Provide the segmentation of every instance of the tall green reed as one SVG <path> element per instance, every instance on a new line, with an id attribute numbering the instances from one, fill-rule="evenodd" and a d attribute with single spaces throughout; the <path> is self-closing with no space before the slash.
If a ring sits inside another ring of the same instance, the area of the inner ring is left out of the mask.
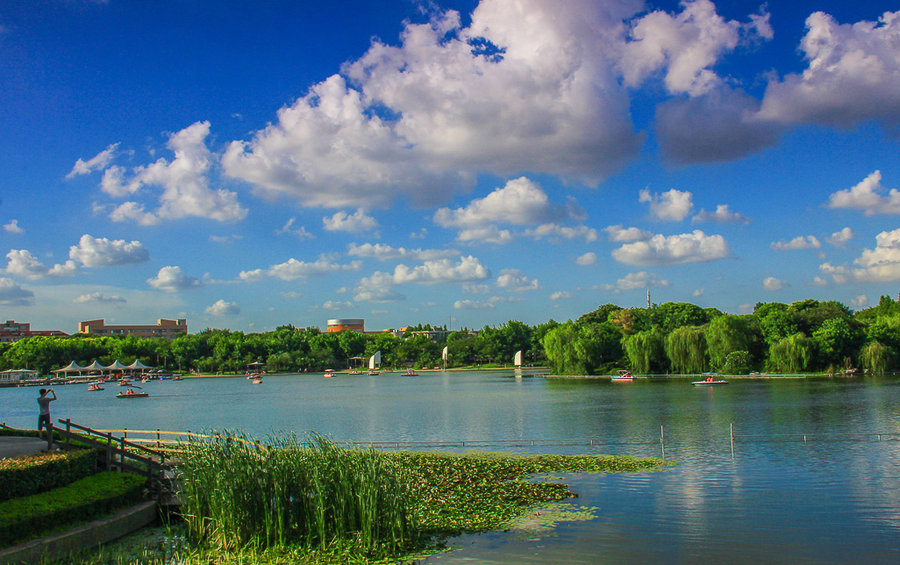
<path id="1" fill-rule="evenodd" d="M 179 494 L 183 515 L 193 536 L 225 549 L 251 545 L 259 547 L 294 545 L 323 549 L 335 544 L 348 546 L 367 554 L 390 554 L 409 546 L 414 530 L 411 520 L 412 492 L 401 465 L 394 459 L 373 449 L 343 448 L 324 437 L 312 433 L 308 447 L 300 444 L 294 435 L 269 436 L 264 445 L 240 433 L 223 432 L 208 440 L 190 439 L 182 459 Z"/>

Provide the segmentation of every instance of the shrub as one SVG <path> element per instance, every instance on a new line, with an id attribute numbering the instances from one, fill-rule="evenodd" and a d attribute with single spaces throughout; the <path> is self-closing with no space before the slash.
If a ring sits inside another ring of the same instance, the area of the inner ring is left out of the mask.
<path id="1" fill-rule="evenodd" d="M 23 457 L 4 459 L 0 459 L 0 501 L 37 494 L 57 488 L 91 475 L 96 471 L 97 450 L 76 450 L 40 453 Z"/>

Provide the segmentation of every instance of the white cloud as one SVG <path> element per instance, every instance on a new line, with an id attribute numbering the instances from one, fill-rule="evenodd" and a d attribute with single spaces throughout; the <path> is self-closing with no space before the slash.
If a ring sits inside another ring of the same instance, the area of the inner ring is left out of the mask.
<path id="1" fill-rule="evenodd" d="M 300 226 L 297 228 L 292 227 L 297 218 L 291 217 L 285 224 L 283 227 L 275 232 L 279 234 L 291 234 L 297 237 L 301 240 L 311 239 L 315 239 L 315 236 L 306 230 L 304 226 Z"/>
<path id="2" fill-rule="evenodd" d="M 5 272 L 8 274 L 27 278 L 32 280 L 47 277 L 71 275 L 78 269 L 74 262 L 70 260 L 63 264 L 58 264 L 51 268 L 44 265 L 27 250 L 17 250 L 13 249 L 5 256 L 9 259 Z"/>
<path id="3" fill-rule="evenodd" d="M 642 189 L 639 195 L 639 202 L 644 203 L 649 203 L 651 217 L 659 220 L 668 221 L 680 221 L 690 214 L 693 207 L 692 197 L 692 193 L 675 189 L 670 190 L 661 194 L 651 194 L 648 189 Z"/>
<path id="4" fill-rule="evenodd" d="M 584 0 L 553 3 L 531 0 L 514 3 L 485 0 L 473 11 L 469 27 L 462 27 L 459 14 L 450 10 L 436 15 L 430 24 L 406 24 L 399 46 L 390 46 L 376 40 L 365 55 L 343 67 L 343 76 L 333 76 L 311 88 L 307 95 L 279 111 L 277 122 L 256 133 L 251 142 L 232 142 L 222 159 L 227 174 L 248 181 L 259 191 L 296 198 L 309 207 L 382 206 L 402 195 L 424 204 L 445 201 L 456 191 L 467 188 L 478 171 L 504 176 L 523 170 L 559 175 L 593 185 L 618 169 L 637 153 L 642 136 L 635 134 L 630 120 L 627 94 L 615 69 L 620 44 L 624 39 L 622 20 L 641 8 L 637 2 L 610 4 Z M 484 46 L 497 46 L 496 54 L 485 53 Z"/>
<path id="5" fill-rule="evenodd" d="M 354 306 L 353 302 L 347 301 L 337 301 L 327 300 L 322 304 L 321 308 L 327 310 L 345 310 L 350 308 Z"/>
<path id="6" fill-rule="evenodd" d="M 696 298 L 701 296 L 705 293 L 703 288 L 698 288 L 700 289 L 695 289 L 692 293 L 692 297 Z"/>
<path id="7" fill-rule="evenodd" d="M 669 286 L 670 283 L 666 280 L 658 278 L 658 275 L 641 271 L 642 272 L 630 273 L 618 280 L 615 285 L 608 285 L 606 290 L 626 291 L 631 290 L 653 288 L 663 288 Z"/>
<path id="8" fill-rule="evenodd" d="M 460 255 L 459 250 L 449 249 L 408 249 L 401 247 L 393 247 L 389 245 L 379 243 L 375 244 L 368 243 L 360 245 L 354 243 L 349 244 L 347 254 L 350 256 L 366 258 L 375 258 L 381 261 L 396 259 L 407 259 L 421 261 L 453 257 Z"/>
<path id="9" fill-rule="evenodd" d="M 731 211 L 729 205 L 717 205 L 715 212 L 708 212 L 702 208 L 699 213 L 692 218 L 692 222 L 702 222 L 731 223 L 737 223 L 748 224 L 750 220 L 738 212 Z"/>
<path id="10" fill-rule="evenodd" d="M 330 231 L 342 231 L 354 233 L 373 230 L 378 227 L 378 223 L 373 217 L 366 215 L 362 209 L 358 209 L 354 214 L 350 215 L 344 211 L 340 211 L 329 217 L 323 218 L 323 225 L 325 230 Z"/>
<path id="11" fill-rule="evenodd" d="M 556 291 L 550 295 L 549 300 L 554 301 L 573 298 L 573 293 L 566 291 Z"/>
<path id="12" fill-rule="evenodd" d="M 571 200 L 566 206 L 553 205 L 544 191 L 538 184 L 524 177 L 507 181 L 505 186 L 496 189 L 484 198 L 474 200 L 465 207 L 453 210 L 446 208 L 439 208 L 434 215 L 434 222 L 443 227 L 472 228 L 481 228 L 491 224 L 532 225 L 573 219 L 578 220 L 584 217 L 584 211 Z"/>
<path id="13" fill-rule="evenodd" d="M 159 199 L 159 208 L 154 212 L 146 212 L 143 203 L 130 201 L 120 205 L 110 217 L 115 221 L 125 221 L 136 220 L 145 225 L 152 225 L 154 221 L 178 219 L 188 217 L 200 217 L 220 221 L 235 221 L 243 219 L 248 211 L 238 203 L 236 193 L 222 189 L 214 190 L 209 187 L 208 175 L 212 165 L 212 156 L 205 144 L 205 138 L 209 135 L 210 123 L 205 121 L 196 123 L 168 137 L 167 147 L 176 155 L 171 162 L 161 158 L 149 165 L 136 167 L 130 180 L 125 180 L 125 171 L 120 167 L 111 167 L 105 171 L 100 187 L 113 198 L 136 194 L 145 186 L 157 186 L 163 189 Z"/>
<path id="14" fill-rule="evenodd" d="M 578 238 L 583 239 L 588 243 L 595 242 L 598 238 L 598 234 L 596 229 L 582 225 L 573 227 L 564 226 L 552 224 L 543 224 L 533 229 L 526 230 L 523 235 L 537 239 L 549 238 L 554 239 L 564 238 L 569 240 Z"/>
<path id="15" fill-rule="evenodd" d="M 858 309 L 866 308 L 869 303 L 868 297 L 865 295 L 859 295 L 854 298 L 850 300 L 850 304 L 853 308 Z"/>
<path id="16" fill-rule="evenodd" d="M 222 299 L 220 299 L 205 309 L 205 313 L 210 315 L 219 317 L 222 316 L 233 316 L 240 313 L 240 309 L 239 305 L 233 302 L 228 302 Z"/>
<path id="17" fill-rule="evenodd" d="M 828 281 L 821 277 L 818 276 L 814 277 L 810 284 L 814 286 L 826 286 L 828 285 Z"/>
<path id="18" fill-rule="evenodd" d="M 500 272 L 496 282 L 496 286 L 511 292 L 523 292 L 541 289 L 538 280 L 527 277 L 520 271 L 516 269 L 507 269 Z"/>
<path id="19" fill-rule="evenodd" d="M 462 284 L 462 292 L 469 294 L 486 294 L 491 291 L 491 287 L 485 284 L 467 283 Z"/>
<path id="20" fill-rule="evenodd" d="M 148 284 L 157 289 L 169 292 L 174 292 L 182 290 L 193 289 L 203 286 L 203 284 L 199 279 L 186 275 L 179 266 L 166 266 L 160 269 L 156 277 L 147 280 Z"/>
<path id="21" fill-rule="evenodd" d="M 80 295 L 72 301 L 79 304 L 123 304 L 127 302 L 126 299 L 118 295 L 106 295 L 100 292 L 89 293 Z"/>
<path id="22" fill-rule="evenodd" d="M 141 242 L 135 240 L 128 242 L 121 240 L 110 240 L 106 238 L 96 238 L 88 234 L 83 234 L 80 239 L 78 245 L 70 246 L 69 255 L 70 259 L 79 262 L 85 267 L 103 267 L 139 263 L 149 260 L 149 254 Z"/>
<path id="23" fill-rule="evenodd" d="M 815 12 L 806 19 L 807 32 L 799 46 L 809 64 L 802 73 L 786 75 L 782 81 L 772 79 L 767 86 L 759 116 L 763 119 L 791 125 L 809 123 L 846 128 L 867 120 L 877 120 L 889 128 L 895 128 L 900 122 L 900 58 L 897 46 L 897 35 L 900 28 L 900 12 L 885 12 L 877 22 L 861 21 L 851 24 L 840 24 L 831 16 L 822 12 Z"/>
<path id="24" fill-rule="evenodd" d="M 665 69 L 664 83 L 669 93 L 695 96 L 703 94 L 720 84 L 721 78 L 711 69 L 718 61 L 722 55 L 735 49 L 743 37 L 771 39 L 772 35 L 767 12 L 753 17 L 748 25 L 733 21 L 726 21 L 716 13 L 715 5 L 709 0 L 687 0 L 681 3 L 683 11 L 673 16 L 658 9 L 631 22 L 630 36 L 632 40 L 625 45 L 621 65 L 626 83 L 630 86 L 638 86 L 648 77 Z"/>
<path id="25" fill-rule="evenodd" d="M 503 245 L 512 242 L 514 238 L 513 234 L 507 229 L 499 229 L 497 226 L 491 225 L 481 228 L 474 228 L 461 230 L 458 234 L 456 240 L 463 243 L 480 244 L 496 244 Z"/>
<path id="26" fill-rule="evenodd" d="M 843 284 L 848 282 L 852 276 L 851 270 L 847 267 L 843 265 L 839 265 L 835 266 L 828 262 L 819 265 L 819 270 L 824 274 L 832 277 L 833 280 L 838 284 Z M 825 285 L 818 282 L 823 280 L 820 277 L 816 277 L 813 282 L 818 286 L 823 286 Z"/>
<path id="27" fill-rule="evenodd" d="M 655 235 L 649 240 L 625 244 L 613 251 L 612 255 L 617 261 L 628 264 L 650 266 L 673 265 L 710 261 L 724 258 L 729 256 L 730 250 L 724 238 L 720 235 L 708 235 L 700 230 L 695 230 L 691 233 L 680 234 L 669 236 Z"/>
<path id="28" fill-rule="evenodd" d="M 853 275 L 856 280 L 867 282 L 891 282 L 900 280 L 900 228 L 892 231 L 879 233 L 876 237 L 876 249 L 864 249 L 860 257 L 853 262 L 860 267 L 853 269 Z"/>
<path id="29" fill-rule="evenodd" d="M 405 300 L 405 296 L 395 291 L 394 287 L 395 283 L 393 275 L 389 273 L 379 272 L 375 272 L 371 276 L 362 278 L 355 290 L 354 296 L 354 300 L 380 303 L 395 302 Z"/>
<path id="30" fill-rule="evenodd" d="M 587 266 L 595 264 L 597 261 L 597 255 L 592 252 L 588 252 L 580 256 L 575 259 L 576 264 L 583 266 Z"/>
<path id="31" fill-rule="evenodd" d="M 650 239 L 655 234 L 635 227 L 624 228 L 620 225 L 612 225 L 603 229 L 608 233 L 609 240 L 611 241 L 628 243 L 629 242 L 641 241 Z"/>
<path id="32" fill-rule="evenodd" d="M 821 242 L 814 236 L 810 235 L 808 236 L 798 236 L 789 241 L 778 241 L 770 243 L 770 247 L 775 250 L 792 250 L 813 249 L 817 249 L 821 248 Z"/>
<path id="33" fill-rule="evenodd" d="M 426 261 L 421 265 L 410 268 L 404 265 L 398 265 L 395 269 L 393 277 L 395 283 L 413 282 L 431 284 L 454 282 L 462 283 L 482 281 L 490 277 L 490 271 L 474 256 L 463 256 L 454 264 L 448 259 Z"/>
<path id="34" fill-rule="evenodd" d="M 4 224 L 3 227 L 6 232 L 11 233 L 21 234 L 26 231 L 18 225 L 18 219 L 12 219 L 8 224 Z"/>
<path id="35" fill-rule="evenodd" d="M 468 299 L 463 300 L 458 300 L 454 302 L 454 309 L 459 310 L 469 310 L 473 311 L 482 310 L 490 310 L 495 308 L 495 302 L 487 301 L 476 301 Z"/>
<path id="36" fill-rule="evenodd" d="M 854 238 L 854 233 L 850 227 L 846 227 L 841 230 L 832 234 L 826 241 L 830 244 L 836 247 L 843 247 L 848 242 Z"/>
<path id="37" fill-rule="evenodd" d="M 0 305 L 9 306 L 29 306 L 33 304 L 34 300 L 34 292 L 23 288 L 16 283 L 11 279 L 0 276 Z"/>
<path id="38" fill-rule="evenodd" d="M 900 191 L 893 189 L 888 190 L 881 184 L 882 176 L 880 171 L 876 170 L 859 183 L 850 189 L 837 191 L 829 196 L 827 207 L 833 209 L 853 209 L 863 211 L 866 216 L 878 214 L 900 214 Z"/>
<path id="39" fill-rule="evenodd" d="M 775 277 L 766 277 L 763 281 L 763 288 L 767 291 L 778 291 L 783 289 L 786 283 L 784 281 L 780 280 Z"/>
<path id="40" fill-rule="evenodd" d="M 90 173 L 97 170 L 101 170 L 105 168 L 111 163 L 119 144 L 112 144 L 92 158 L 86 161 L 80 158 L 76 162 L 71 171 L 66 175 L 66 179 L 70 179 L 76 176 Z"/>
<path id="41" fill-rule="evenodd" d="M 283 263 L 272 265 L 267 269 L 258 269 L 250 271 L 241 271 L 239 275 L 240 279 L 250 282 L 257 281 L 267 277 L 272 277 L 288 281 L 342 271 L 352 271 L 359 270 L 361 266 L 360 262 L 354 261 L 349 264 L 337 264 L 323 254 L 314 262 L 299 261 L 293 258 Z"/>

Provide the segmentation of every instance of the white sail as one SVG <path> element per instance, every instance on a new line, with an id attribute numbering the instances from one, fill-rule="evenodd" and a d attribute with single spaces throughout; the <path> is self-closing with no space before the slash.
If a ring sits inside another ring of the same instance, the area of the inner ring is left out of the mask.
<path id="1" fill-rule="evenodd" d="M 516 352 L 514 359 L 514 365 L 518 367 L 522 367 L 522 360 L 523 352 L 520 350 Z"/>
<path id="2" fill-rule="evenodd" d="M 442 351 L 442 359 L 443 361 L 447 361 L 448 359 L 448 348 L 449 347 L 445 346 Z"/>
<path id="3" fill-rule="evenodd" d="M 381 365 L 381 352 L 380 350 L 370 357 L 369 362 L 369 369 L 375 369 Z"/>

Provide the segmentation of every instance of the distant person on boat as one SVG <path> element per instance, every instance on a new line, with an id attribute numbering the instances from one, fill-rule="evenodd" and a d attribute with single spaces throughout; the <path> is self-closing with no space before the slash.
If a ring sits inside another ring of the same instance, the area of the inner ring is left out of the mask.
<path id="1" fill-rule="evenodd" d="M 714 380 L 712 376 L 710 376 L 706 379 L 708 383 L 709 382 L 713 382 L 713 380 Z"/>
<path id="2" fill-rule="evenodd" d="M 57 399 L 54 389 L 40 389 L 40 395 L 37 401 L 40 407 L 37 428 L 39 432 L 39 437 L 43 438 L 42 430 L 46 427 L 48 434 L 48 440 L 52 430 L 52 426 L 50 412 L 50 402 Z"/>

